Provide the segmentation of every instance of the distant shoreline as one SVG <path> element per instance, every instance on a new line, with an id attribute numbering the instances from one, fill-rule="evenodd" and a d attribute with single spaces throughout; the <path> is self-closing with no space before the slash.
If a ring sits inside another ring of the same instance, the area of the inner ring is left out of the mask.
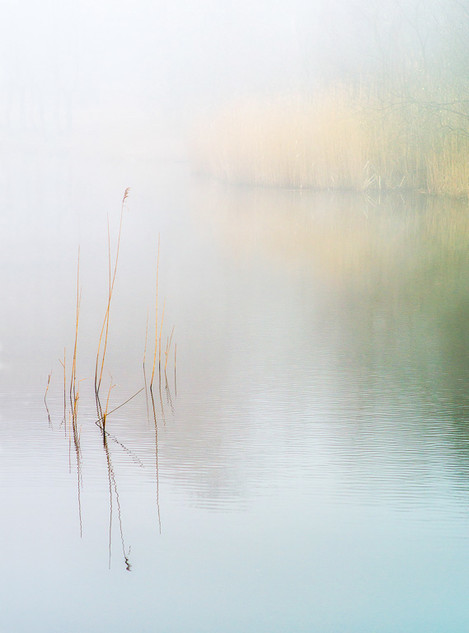
<path id="1" fill-rule="evenodd" d="M 469 198 L 469 117 L 451 108 L 440 108 L 432 102 L 410 100 L 385 100 L 369 91 L 340 86 L 323 92 L 313 99 L 295 97 L 272 99 L 243 100 L 222 109 L 212 118 L 202 121 L 195 130 L 191 145 L 192 162 L 196 171 L 211 175 L 220 180 L 238 184 L 297 189 L 361 191 L 411 191 L 427 194 Z M 446 94 L 444 103 L 450 103 L 450 97 Z M 453 97 L 452 104 L 459 104 Z"/>

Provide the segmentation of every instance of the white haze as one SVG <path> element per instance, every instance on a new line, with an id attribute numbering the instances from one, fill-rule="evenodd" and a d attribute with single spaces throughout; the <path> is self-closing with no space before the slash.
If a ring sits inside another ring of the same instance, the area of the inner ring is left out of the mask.
<path id="1" fill-rule="evenodd" d="M 0 26 L 0 127 L 5 145 L 34 139 L 46 143 L 97 137 L 103 139 L 122 134 L 127 148 L 131 148 L 133 135 L 151 145 L 155 135 L 180 130 L 192 113 L 225 100 L 249 95 L 313 91 L 317 83 L 371 71 L 393 57 L 405 57 L 412 48 L 434 49 L 445 32 L 446 10 L 465 4 L 455 0 L 396 2 L 382 0 L 378 6 L 363 2 L 309 0 L 263 0 L 256 2 L 245 0 L 172 0 L 168 2 L 147 0 L 2 0 Z"/>

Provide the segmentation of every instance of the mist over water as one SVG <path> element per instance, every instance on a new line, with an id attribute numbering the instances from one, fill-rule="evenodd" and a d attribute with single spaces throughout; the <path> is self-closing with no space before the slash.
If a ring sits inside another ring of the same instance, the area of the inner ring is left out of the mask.
<path id="1" fill-rule="evenodd" d="M 266 103 L 314 103 L 316 96 L 340 84 L 385 97 L 409 85 L 408 102 L 428 83 L 408 82 L 409 72 L 446 77 L 464 103 L 465 4 L 456 2 L 407 3 L 243 2 L 25 2 L 5 1 L 0 25 L 0 187 L 2 191 L 0 226 L 0 480 L 2 563 L 0 631 L 283 632 L 466 632 L 468 620 L 468 395 L 467 283 L 469 274 L 467 197 L 431 196 L 405 186 L 395 157 L 407 156 L 404 141 L 421 131 L 404 109 L 388 160 L 388 191 L 378 161 L 362 176 L 363 190 L 320 190 L 276 184 L 291 177 L 305 128 L 288 123 L 298 137 L 263 135 Z M 258 104 L 259 119 L 238 120 L 216 147 L 217 179 L 195 173 L 187 140 L 201 120 L 200 130 L 224 131 L 211 124 L 219 111 L 240 113 L 250 103 Z M 95 357 L 108 299 L 108 230 L 114 262 L 122 198 L 128 186 L 100 401 L 109 414 L 104 430 L 94 392 Z M 78 414 L 72 417 L 69 392 L 75 332 L 78 248 L 81 293 L 77 353 Z M 156 370 L 153 405 L 148 388 L 154 342 L 158 242 L 158 316 L 162 334 L 162 370 Z M 243 130 L 257 151 L 236 156 L 242 168 L 230 166 L 225 140 Z M 248 162 L 267 186 L 227 184 L 229 173 L 248 174 Z M 434 93 L 418 102 L 426 108 L 440 97 Z M 324 128 L 322 139 L 340 136 L 337 129 Z M 324 180 L 338 182 L 328 162 Z M 66 361 L 65 415 L 62 359 Z"/>

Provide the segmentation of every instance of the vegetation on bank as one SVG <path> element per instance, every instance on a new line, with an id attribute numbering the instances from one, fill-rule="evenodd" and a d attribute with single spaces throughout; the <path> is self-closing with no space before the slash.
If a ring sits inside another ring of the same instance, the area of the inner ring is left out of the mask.
<path id="1" fill-rule="evenodd" d="M 235 183 L 297 188 L 365 190 L 381 190 L 400 189 L 465 197 L 469 195 L 469 101 L 441 89 L 436 92 L 425 86 L 413 86 L 413 92 L 390 89 L 386 90 L 341 85 L 323 90 L 314 97 L 267 100 L 245 100 L 222 110 L 208 122 L 199 126 L 192 145 L 194 163 L 196 170 Z"/>

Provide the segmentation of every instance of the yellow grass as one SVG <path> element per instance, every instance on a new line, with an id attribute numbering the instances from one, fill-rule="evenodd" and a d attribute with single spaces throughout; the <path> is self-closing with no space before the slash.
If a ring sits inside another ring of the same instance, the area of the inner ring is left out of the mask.
<path id="1" fill-rule="evenodd" d="M 462 196 L 469 195 L 469 129 L 454 131 L 453 121 L 442 121 L 441 114 L 412 101 L 387 103 L 373 95 L 372 91 L 336 87 L 309 99 L 294 98 L 270 100 L 246 100 L 225 108 L 208 121 L 200 122 L 192 138 L 192 153 L 195 170 L 227 181 L 242 184 L 296 188 L 366 190 L 371 189 L 408 189 Z"/>

